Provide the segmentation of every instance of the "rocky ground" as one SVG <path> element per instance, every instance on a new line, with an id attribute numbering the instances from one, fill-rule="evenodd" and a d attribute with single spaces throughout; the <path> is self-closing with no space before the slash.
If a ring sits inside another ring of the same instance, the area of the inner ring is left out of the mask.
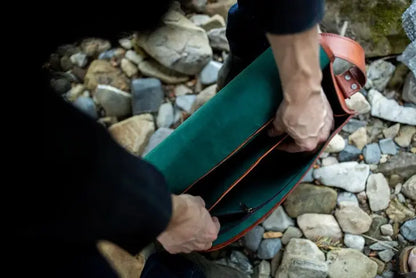
<path id="1" fill-rule="evenodd" d="M 217 263 L 231 266 L 254 278 L 283 277 L 394 277 L 399 252 L 404 246 L 416 244 L 416 82 L 414 76 L 405 65 L 398 61 L 394 52 L 389 52 L 385 58 L 369 59 L 367 71 L 368 81 L 364 89 L 347 100 L 347 105 L 359 113 L 332 140 L 326 150 L 304 180 L 282 205 L 260 225 L 256 227 L 241 240 L 224 249 L 206 256 Z M 137 34 L 121 39 L 117 45 L 111 45 L 109 41 L 93 38 L 60 47 L 51 57 L 48 66 L 53 72 L 51 86 L 67 100 L 105 126 L 118 142 L 134 155 L 143 156 L 163 140 L 190 115 L 215 95 L 218 70 L 230 50 L 225 35 L 225 22 L 226 12 L 233 1 L 211 2 L 190 0 L 183 12 L 178 4 L 166 15 L 160 28 L 149 34 Z"/>

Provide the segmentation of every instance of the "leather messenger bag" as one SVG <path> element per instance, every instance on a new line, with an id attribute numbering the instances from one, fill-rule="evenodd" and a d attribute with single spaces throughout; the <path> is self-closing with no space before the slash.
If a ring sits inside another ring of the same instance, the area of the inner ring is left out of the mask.
<path id="1" fill-rule="evenodd" d="M 274 58 L 271 49 L 267 50 L 237 76 L 213 98 L 199 109 L 158 146 L 146 155 L 144 159 L 156 166 L 164 175 L 172 192 L 176 194 L 186 193 L 203 197 L 211 214 L 219 218 L 221 225 L 220 234 L 210 250 L 217 250 L 237 240 L 262 221 L 285 200 L 288 195 L 301 181 L 303 177 L 313 165 L 330 140 L 348 121 L 355 113 L 346 106 L 345 99 L 360 90 L 366 80 L 364 54 L 362 47 L 353 40 L 333 34 L 323 33 L 321 37 L 320 62 L 323 75 L 322 87 L 334 111 L 335 128 L 327 142 L 313 154 L 281 152 L 275 149 L 288 135 L 272 138 L 267 135 L 267 130 L 282 99 L 282 91 Z M 333 63 L 336 57 L 347 61 L 353 65 L 348 71 L 338 75 L 334 74 Z"/>

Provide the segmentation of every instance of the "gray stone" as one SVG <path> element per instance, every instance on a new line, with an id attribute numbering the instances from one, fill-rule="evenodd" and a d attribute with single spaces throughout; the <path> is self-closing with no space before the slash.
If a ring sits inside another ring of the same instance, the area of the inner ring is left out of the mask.
<path id="1" fill-rule="evenodd" d="M 275 278 L 293 278 L 297 277 L 301 278 L 314 277 L 327 277 L 327 266 L 325 263 L 325 255 L 314 243 L 306 239 L 291 239 L 285 250 L 281 264 L 276 273 Z"/>
<path id="2" fill-rule="evenodd" d="M 137 65 L 139 65 L 144 59 L 144 57 L 143 57 L 133 50 L 128 50 L 125 55 L 125 58 Z"/>
<path id="3" fill-rule="evenodd" d="M 68 79 L 64 78 L 58 78 L 56 79 L 51 79 L 50 84 L 52 88 L 56 93 L 60 94 L 64 94 L 71 90 L 71 83 Z"/>
<path id="4" fill-rule="evenodd" d="M 132 39 L 128 38 L 123 38 L 118 40 L 119 43 L 123 48 L 128 50 L 132 48 L 133 46 Z"/>
<path id="5" fill-rule="evenodd" d="M 365 240 L 363 236 L 351 234 L 346 233 L 344 236 L 344 243 L 347 247 L 358 250 L 358 251 L 362 252 L 363 248 L 364 250 Z"/>
<path id="6" fill-rule="evenodd" d="M 369 231 L 364 234 L 367 235 L 376 239 L 381 239 L 381 236 L 380 227 L 388 223 L 388 220 L 385 218 L 377 215 L 372 218 L 372 222 Z M 365 238 L 366 244 L 370 244 L 375 242 L 374 241 L 366 238 L 366 240 Z"/>
<path id="7" fill-rule="evenodd" d="M 264 231 L 265 231 L 263 227 L 259 225 L 252 229 L 244 236 L 243 240 L 245 247 L 252 251 L 256 252 L 258 248 L 262 239 Z"/>
<path id="8" fill-rule="evenodd" d="M 301 238 L 302 236 L 303 235 L 301 230 L 296 227 L 289 226 L 284 233 L 281 239 L 282 243 L 285 245 L 287 245 L 292 238 Z"/>
<path id="9" fill-rule="evenodd" d="M 358 159 L 361 153 L 361 150 L 356 147 L 352 145 L 347 145 L 344 149 L 344 150 L 339 153 L 338 157 L 340 162 L 354 161 Z"/>
<path id="10" fill-rule="evenodd" d="M 402 99 L 408 102 L 412 102 L 412 103 L 416 104 L 416 79 L 413 73 L 410 72 L 407 76 L 405 82 L 402 93 Z"/>
<path id="11" fill-rule="evenodd" d="M 336 191 L 330 188 L 322 186 L 318 186 L 311 184 L 302 183 L 297 186 L 295 190 L 291 193 L 283 204 L 289 216 L 294 218 L 305 213 L 313 213 L 330 214 L 336 206 L 336 201 L 337 195 Z"/>
<path id="12" fill-rule="evenodd" d="M 371 164 L 378 164 L 380 160 L 381 156 L 381 152 L 378 144 L 377 143 L 373 143 L 365 146 L 364 150 L 363 148 L 363 153 L 365 160 L 366 163 Z"/>
<path id="13" fill-rule="evenodd" d="M 372 250 L 380 251 L 394 248 L 398 246 L 398 242 L 394 241 L 380 241 L 370 245 L 369 248 Z"/>
<path id="14" fill-rule="evenodd" d="M 373 212 L 378 211 L 386 209 L 388 207 L 390 200 L 390 188 L 386 179 L 383 174 L 380 173 L 376 174 L 372 174 L 368 177 L 367 182 L 367 187 L 366 191 L 369 202 L 370 207 Z"/>
<path id="15" fill-rule="evenodd" d="M 400 233 L 408 240 L 412 242 L 416 242 L 416 218 L 413 218 L 413 219 L 406 221 L 400 228 Z"/>
<path id="16" fill-rule="evenodd" d="M 221 63 L 214 61 L 210 61 L 202 70 L 199 76 L 200 78 L 200 82 L 204 85 L 210 85 L 217 82 L 218 72 L 222 65 Z"/>
<path id="17" fill-rule="evenodd" d="M 404 195 L 400 193 L 398 194 L 397 195 L 397 199 L 398 199 L 400 203 L 406 203 L 406 200 L 404 196 L 402 196 Z"/>
<path id="18" fill-rule="evenodd" d="M 390 270 L 386 270 L 388 271 L 383 272 L 381 278 L 394 278 L 396 274 L 392 271 Z"/>
<path id="19" fill-rule="evenodd" d="M 372 116 L 395 122 L 411 125 L 416 125 L 416 108 L 400 106 L 395 100 L 386 98 L 380 93 L 372 88 L 369 93 L 369 100 L 372 107 L 371 112 Z"/>
<path id="20" fill-rule="evenodd" d="M 131 102 L 132 104 L 132 98 L 130 94 L 119 89 L 108 85 L 98 85 L 95 94 L 97 100 L 104 109 L 107 117 L 115 116 L 116 117 L 122 117 L 126 116 L 131 115 L 132 111 Z"/>
<path id="21" fill-rule="evenodd" d="M 280 238 L 277 238 L 273 239 L 264 239 L 260 244 L 260 245 L 258 249 L 258 257 L 261 259 L 271 259 L 278 253 L 282 246 L 282 244 Z"/>
<path id="22" fill-rule="evenodd" d="M 138 156 L 142 154 L 149 141 L 149 140 L 155 129 L 153 117 L 151 114 L 143 114 L 141 115 L 134 116 L 123 121 L 113 125 L 108 129 L 110 133 L 119 144 L 134 155 Z"/>
<path id="23" fill-rule="evenodd" d="M 134 79 L 131 84 L 132 90 L 132 100 L 133 114 L 135 115 L 150 112 L 157 112 L 164 98 L 164 94 L 161 82 L 157 79 L 153 78 L 143 78 L 139 79 Z"/>
<path id="24" fill-rule="evenodd" d="M 209 40 L 209 42 L 211 47 L 216 50 L 225 51 L 229 52 L 230 50 L 228 41 L 226 37 L 226 28 L 224 27 L 222 28 L 216 28 L 211 30 L 207 33 Z"/>
<path id="25" fill-rule="evenodd" d="M 378 267 L 377 263 L 371 260 L 359 251 L 354 249 L 341 249 L 330 251 L 327 255 L 328 273 L 330 278 L 349 278 L 353 277 L 368 278 L 372 278 L 376 276 Z"/>
<path id="26" fill-rule="evenodd" d="M 180 96 L 184 95 L 191 94 L 194 92 L 191 89 L 186 86 L 182 84 L 180 84 L 176 86 L 174 90 L 175 96 Z"/>
<path id="27" fill-rule="evenodd" d="M 170 69 L 162 65 L 156 61 L 152 59 L 148 59 L 141 62 L 138 67 L 141 73 L 146 76 L 153 77 L 157 78 L 164 82 L 168 84 L 176 84 L 180 83 L 185 82 L 190 79 L 189 78 L 189 77 L 183 74 Z"/>
<path id="28" fill-rule="evenodd" d="M 366 99 L 361 93 L 357 92 L 350 97 L 345 100 L 347 107 L 359 114 L 364 114 L 370 112 L 371 108 L 370 105 Z"/>
<path id="29" fill-rule="evenodd" d="M 382 153 L 385 154 L 396 155 L 397 153 L 397 147 L 393 140 L 390 138 L 386 138 L 388 139 L 383 139 L 379 141 L 379 146 Z"/>
<path id="30" fill-rule="evenodd" d="M 149 142 L 144 151 L 142 155 L 144 156 L 150 152 L 151 151 L 165 139 L 175 130 L 172 129 L 161 127 L 151 136 Z"/>
<path id="31" fill-rule="evenodd" d="M 345 147 L 345 142 L 343 138 L 338 134 L 336 134 L 331 140 L 325 150 L 325 152 L 332 153 L 338 153 L 342 151 Z"/>
<path id="32" fill-rule="evenodd" d="M 359 206 L 358 200 L 354 193 L 347 192 L 341 192 L 338 194 L 337 201 L 337 205 L 339 206 L 343 203 L 347 203 L 351 205 L 354 205 Z"/>
<path id="33" fill-rule="evenodd" d="M 406 179 L 410 177 L 416 173 L 416 154 L 409 153 L 405 152 L 401 152 L 397 155 L 392 157 L 385 163 L 379 165 L 377 171 L 382 173 L 386 176 L 389 176 L 393 174 L 396 174 Z"/>
<path id="34" fill-rule="evenodd" d="M 302 182 L 312 182 L 314 181 L 313 174 L 314 169 L 312 167 L 305 175 L 301 181 Z"/>
<path id="35" fill-rule="evenodd" d="M 412 140 L 412 138 L 416 133 L 416 127 L 414 126 L 406 126 L 406 125 L 401 127 L 399 133 L 394 139 L 395 142 L 400 146 L 405 148 L 409 146 Z"/>
<path id="36" fill-rule="evenodd" d="M 411 177 L 403 184 L 401 192 L 407 197 L 415 201 L 416 201 L 416 175 L 414 175 Z"/>
<path id="37" fill-rule="evenodd" d="M 400 129 L 400 123 L 398 123 L 393 125 L 388 128 L 384 129 L 383 132 L 385 138 L 395 138 L 398 133 Z"/>
<path id="38" fill-rule="evenodd" d="M 349 142 L 350 144 L 354 144 L 358 149 L 362 150 L 369 140 L 368 139 L 366 127 L 362 127 L 358 129 L 348 137 Z"/>
<path id="39" fill-rule="evenodd" d="M 262 260 L 258 266 L 254 269 L 254 273 L 252 277 L 255 278 L 269 278 L 269 277 L 271 273 L 271 267 L 269 262 L 265 260 Z"/>
<path id="40" fill-rule="evenodd" d="M 322 237 L 327 237 L 334 241 L 341 240 L 342 236 L 341 230 L 338 224 L 333 215 L 323 214 L 315 214 L 307 213 L 297 217 L 297 221 L 298 225 L 307 239 L 316 240 Z"/>
<path id="41" fill-rule="evenodd" d="M 83 53 L 84 53 L 89 57 L 97 56 L 102 52 L 109 50 L 111 46 L 110 42 L 106 40 L 95 38 L 90 38 L 83 40 L 81 43 L 81 48 Z"/>
<path id="42" fill-rule="evenodd" d="M 415 60 L 416 54 L 416 44 L 414 41 L 408 45 L 401 55 L 398 56 L 397 59 L 399 61 L 406 65 L 413 73 L 415 76 L 416 74 L 416 64 Z"/>
<path id="43" fill-rule="evenodd" d="M 377 60 L 370 64 L 367 71 L 367 78 L 372 81 L 373 87 L 377 90 L 381 92 L 384 90 L 393 74 L 395 69 L 395 67 L 392 63 L 379 59 L 381 60 Z"/>
<path id="44" fill-rule="evenodd" d="M 205 32 L 202 28 L 198 27 L 177 11 L 172 9 L 162 18 L 162 23 L 157 29 L 152 32 L 142 32 L 138 34 L 137 41 L 138 45 L 143 48 L 146 52 L 160 63 L 166 67 L 182 73 L 191 75 L 198 74 L 202 69 L 212 58 L 212 50 L 209 44 L 208 38 Z"/>
<path id="45" fill-rule="evenodd" d="M 288 216 L 283 208 L 283 206 L 279 206 L 276 210 L 274 210 L 272 214 L 270 214 L 262 224 L 264 228 L 268 231 L 272 231 L 283 232 L 290 226 L 294 226 L 294 221 Z"/>
<path id="46" fill-rule="evenodd" d="M 344 162 L 339 164 L 323 167 L 314 170 L 314 178 L 319 180 L 322 184 L 326 185 L 331 186 L 342 188 L 347 191 L 355 193 L 360 192 L 364 190 L 366 181 L 369 174 L 369 166 L 365 164 L 359 164 L 356 162 Z"/>
<path id="47" fill-rule="evenodd" d="M 94 119 L 98 119 L 96 107 L 94 102 L 91 98 L 82 96 L 80 96 L 73 102 L 74 106 L 78 108 L 80 110 Z"/>
<path id="48" fill-rule="evenodd" d="M 248 258 L 241 252 L 234 250 L 233 250 L 230 256 L 229 263 L 236 267 L 245 273 L 249 273 L 249 274 L 253 273 L 253 269 Z"/>
<path id="49" fill-rule="evenodd" d="M 76 53 L 72 55 L 71 55 L 70 59 L 73 64 L 78 66 L 79 67 L 83 68 L 88 62 L 88 58 L 86 54 L 81 52 L 77 53 Z"/>
<path id="50" fill-rule="evenodd" d="M 169 102 L 162 104 L 159 108 L 159 110 L 157 118 L 157 125 L 160 129 L 160 127 L 164 127 L 168 128 L 169 127 L 173 124 L 174 120 L 174 110 L 172 104 Z"/>
<path id="51" fill-rule="evenodd" d="M 392 236 L 393 234 L 393 226 L 390 224 L 385 224 L 380 227 L 380 230 L 382 234 L 388 236 Z"/>
<path id="52" fill-rule="evenodd" d="M 189 113 L 191 113 L 192 109 L 192 106 L 196 99 L 196 95 L 184 95 L 176 98 L 176 100 L 175 104 L 180 108 L 185 111 Z"/>
<path id="53" fill-rule="evenodd" d="M 392 249 L 386 249 L 386 250 L 379 252 L 378 253 L 379 258 L 383 261 L 387 263 L 387 262 L 391 261 L 391 260 L 395 254 Z"/>
<path id="54" fill-rule="evenodd" d="M 367 123 L 366 121 L 362 121 L 351 118 L 348 123 L 342 128 L 342 130 L 348 133 L 352 133 L 356 131 L 358 129 L 367 125 Z"/>
<path id="55" fill-rule="evenodd" d="M 124 57 L 121 61 L 121 62 L 120 66 L 124 73 L 130 78 L 137 74 L 138 73 L 138 69 L 136 65 L 134 64 L 129 60 L 125 58 Z"/>
<path id="56" fill-rule="evenodd" d="M 191 110 L 192 110 L 192 113 L 199 109 L 201 107 L 212 98 L 214 97 L 216 93 L 217 85 L 215 84 L 206 88 L 199 93 L 196 98 Z"/>
<path id="57" fill-rule="evenodd" d="M 344 232 L 354 234 L 361 234 L 367 232 L 370 228 L 372 221 L 371 217 L 367 214 L 360 208 L 354 205 L 351 205 L 347 203 L 340 204 L 340 208 L 335 211 L 336 220 L 337 219 L 340 226 Z"/>

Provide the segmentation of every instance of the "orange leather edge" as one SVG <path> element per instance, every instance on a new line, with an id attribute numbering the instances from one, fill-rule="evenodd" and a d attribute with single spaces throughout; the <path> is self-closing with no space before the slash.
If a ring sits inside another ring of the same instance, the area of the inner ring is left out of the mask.
<path id="1" fill-rule="evenodd" d="M 259 224 L 267 217 L 279 206 L 280 206 L 283 201 L 287 198 L 289 194 L 291 194 L 300 183 L 309 170 L 312 168 L 316 161 L 334 136 L 339 133 L 339 132 L 342 128 L 353 116 L 354 115 L 349 115 L 349 117 L 335 130 L 322 148 L 321 150 L 314 161 L 309 168 L 303 175 L 291 190 L 272 208 L 271 208 L 269 212 L 259 219 L 252 225 L 238 234 L 234 237 L 227 241 L 220 244 L 214 246 L 207 250 L 202 252 L 210 252 L 218 250 L 228 245 L 244 236 L 246 233 Z"/>

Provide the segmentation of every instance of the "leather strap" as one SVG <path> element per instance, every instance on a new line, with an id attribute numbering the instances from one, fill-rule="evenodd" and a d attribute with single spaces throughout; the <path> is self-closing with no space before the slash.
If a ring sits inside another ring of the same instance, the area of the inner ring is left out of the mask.
<path id="1" fill-rule="evenodd" d="M 335 76 L 337 83 L 345 97 L 348 98 L 362 88 L 366 82 L 366 77 L 365 56 L 363 48 L 358 43 L 351 39 L 339 35 L 328 33 L 320 33 L 320 43 L 327 53 L 332 62 L 333 62 L 335 58 L 340 58 L 345 60 L 354 65 L 352 68 L 342 74 Z"/>

